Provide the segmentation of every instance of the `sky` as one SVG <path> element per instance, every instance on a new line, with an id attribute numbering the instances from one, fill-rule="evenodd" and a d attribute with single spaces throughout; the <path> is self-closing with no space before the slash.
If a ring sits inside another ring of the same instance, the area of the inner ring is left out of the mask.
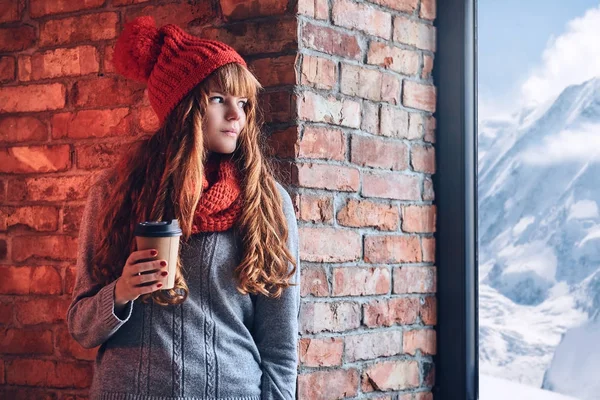
<path id="1" fill-rule="evenodd" d="M 478 79 L 479 113 L 481 119 L 504 118 L 521 108 L 537 105 L 551 100 L 569 85 L 583 82 L 595 76 L 600 76 L 600 46 L 597 41 L 600 36 L 600 0 L 478 0 Z"/>

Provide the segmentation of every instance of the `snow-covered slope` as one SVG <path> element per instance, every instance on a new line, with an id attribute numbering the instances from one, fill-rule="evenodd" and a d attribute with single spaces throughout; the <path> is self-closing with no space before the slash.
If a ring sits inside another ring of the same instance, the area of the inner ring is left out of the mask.
<path id="1" fill-rule="evenodd" d="M 535 109 L 524 110 L 511 121 L 483 121 L 479 127 L 479 195 L 480 319 L 480 373 L 505 378 L 539 387 L 563 334 L 569 329 L 579 326 L 600 309 L 600 214 L 598 210 L 600 199 L 600 79 L 594 79 L 579 85 L 568 87 L 555 99 Z"/>
<path id="2" fill-rule="evenodd" d="M 513 400 L 576 400 L 576 398 L 554 393 L 549 391 L 535 388 L 527 385 L 516 383 L 512 381 L 498 378 L 486 375 L 479 375 L 479 384 L 480 388 L 479 395 L 479 400 L 504 400 L 508 399 Z"/>

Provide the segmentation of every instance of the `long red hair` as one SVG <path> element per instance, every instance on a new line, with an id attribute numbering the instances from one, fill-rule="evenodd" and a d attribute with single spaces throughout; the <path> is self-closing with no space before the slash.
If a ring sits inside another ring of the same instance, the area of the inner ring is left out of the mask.
<path id="1" fill-rule="evenodd" d="M 207 106 L 209 88 L 216 86 L 226 93 L 249 99 L 245 107 L 247 121 L 238 139 L 238 145 L 232 157 L 242 173 L 241 183 L 244 206 L 237 227 L 242 234 L 243 250 L 242 260 L 236 269 L 237 287 L 240 292 L 279 297 L 284 289 L 290 285 L 290 280 L 297 268 L 295 260 L 287 247 L 288 229 L 282 207 L 282 200 L 276 185 L 273 170 L 265 154 L 265 139 L 260 128 L 261 123 L 257 107 L 257 95 L 261 86 L 252 73 L 240 64 L 230 63 L 216 70 L 182 100 L 154 135 L 137 143 L 130 151 L 126 152 L 109 174 L 109 192 L 99 213 L 97 230 L 99 239 L 94 257 L 94 278 L 105 285 L 119 278 L 130 252 L 137 250 L 133 234 L 137 221 L 160 221 L 167 215 L 177 218 L 183 231 L 181 240 L 186 241 L 191 235 L 194 212 L 201 196 L 201 181 L 204 174 L 204 164 L 207 154 L 204 144 L 202 128 L 203 116 Z M 178 259 L 174 289 L 158 291 L 143 297 L 145 301 L 151 297 L 156 303 L 164 305 L 182 303 L 187 298 L 188 288 L 182 272 L 181 260 Z"/>

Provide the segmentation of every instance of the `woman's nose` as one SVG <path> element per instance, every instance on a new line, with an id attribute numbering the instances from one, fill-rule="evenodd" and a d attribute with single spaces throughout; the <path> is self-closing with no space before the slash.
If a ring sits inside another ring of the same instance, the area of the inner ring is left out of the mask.
<path id="1" fill-rule="evenodd" d="M 240 119 L 243 111 L 238 107 L 236 105 L 232 105 L 232 106 L 227 107 L 227 113 L 226 118 L 229 119 L 236 120 Z"/>

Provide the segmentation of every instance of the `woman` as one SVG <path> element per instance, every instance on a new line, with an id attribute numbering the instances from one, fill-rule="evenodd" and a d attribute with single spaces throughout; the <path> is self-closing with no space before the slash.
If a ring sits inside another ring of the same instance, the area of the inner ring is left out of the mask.
<path id="1" fill-rule="evenodd" d="M 294 399 L 297 369 L 297 324 L 299 305 L 299 269 L 297 227 L 291 198 L 275 180 L 261 150 L 257 113 L 257 92 L 261 87 L 237 52 L 221 42 L 199 39 L 170 24 L 158 29 L 151 17 L 140 17 L 126 25 L 115 46 L 114 63 L 118 72 L 130 78 L 146 82 L 150 101 L 161 123 L 158 132 L 124 155 L 118 165 L 101 175 L 90 190 L 80 230 L 76 283 L 67 318 L 70 333 L 84 348 L 99 346 L 90 397 L 94 399 L 218 399 L 237 400 Z M 173 289 L 161 290 L 161 282 L 168 273 L 166 262 L 155 250 L 136 250 L 133 231 L 138 222 L 169 220 L 177 218 L 183 233 Z"/>

